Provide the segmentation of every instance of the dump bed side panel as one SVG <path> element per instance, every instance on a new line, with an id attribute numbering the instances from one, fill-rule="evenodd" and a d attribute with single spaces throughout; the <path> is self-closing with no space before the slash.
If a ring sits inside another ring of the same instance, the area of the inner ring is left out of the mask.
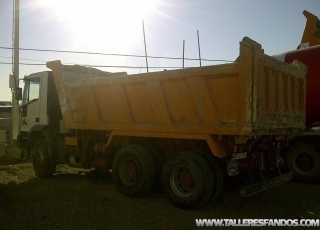
<path id="1" fill-rule="evenodd" d="M 94 78 L 78 81 L 65 81 L 73 78 L 68 75 L 78 75 L 81 80 L 86 78 L 80 73 L 64 71 L 60 61 L 47 63 L 48 67 L 52 69 L 59 97 L 64 123 L 66 128 L 145 132 L 162 133 L 215 134 L 234 135 L 254 135 L 279 125 L 276 118 L 269 118 L 273 107 L 268 110 L 260 105 L 267 105 L 265 94 L 269 87 L 274 86 L 270 83 L 266 85 L 261 82 L 261 71 L 265 73 L 261 63 L 266 61 L 266 55 L 264 55 L 260 45 L 248 38 L 244 38 L 240 45 L 240 57 L 232 64 L 222 65 L 133 75 L 99 78 Z M 280 127 L 286 130 L 297 127 L 304 121 L 301 115 L 298 125 L 281 123 Z M 275 72 L 278 68 L 291 69 L 286 64 L 278 62 L 276 66 L 271 66 Z M 284 70 L 295 79 L 297 77 L 289 70 Z M 275 87 L 271 90 L 279 88 Z"/>
<path id="2" fill-rule="evenodd" d="M 64 84 L 60 93 L 62 110 L 66 128 L 81 128 L 111 130 L 130 130 L 150 132 L 194 133 L 239 133 L 241 129 L 239 125 L 241 117 L 239 113 L 243 112 L 249 107 L 245 105 L 240 109 L 238 105 L 241 92 L 246 92 L 240 89 L 238 64 L 189 69 L 182 71 L 169 71 L 156 73 L 114 77 L 102 79 L 92 79 L 85 81 L 70 82 Z M 61 74 L 68 75 L 65 71 Z"/>
<path id="3" fill-rule="evenodd" d="M 304 126 L 305 121 L 306 89 L 306 71 L 302 70 L 306 68 L 302 63 L 294 62 L 289 65 L 285 65 L 280 61 L 274 59 L 266 55 L 263 55 L 259 68 L 259 78 L 255 80 L 256 98 L 260 98 L 256 102 L 256 115 L 253 124 L 253 130 L 270 130 L 269 134 L 274 132 L 281 133 L 280 129 L 285 130 L 289 127 L 299 129 Z"/>

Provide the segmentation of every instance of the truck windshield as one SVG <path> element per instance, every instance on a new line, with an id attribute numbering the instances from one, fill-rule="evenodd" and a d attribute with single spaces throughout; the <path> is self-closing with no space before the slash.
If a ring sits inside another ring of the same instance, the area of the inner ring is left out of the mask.
<path id="1" fill-rule="evenodd" d="M 28 104 L 39 99 L 40 85 L 40 78 L 32 78 L 34 79 L 26 80 L 25 83 L 23 95 L 23 102 L 22 100 L 23 105 Z"/>

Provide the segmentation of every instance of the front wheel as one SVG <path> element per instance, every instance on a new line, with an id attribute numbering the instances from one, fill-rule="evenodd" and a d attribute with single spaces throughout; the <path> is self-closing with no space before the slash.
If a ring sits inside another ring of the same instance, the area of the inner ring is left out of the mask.
<path id="1" fill-rule="evenodd" d="M 56 164 L 54 159 L 50 158 L 49 153 L 49 144 L 47 140 L 45 138 L 41 138 L 36 141 L 32 150 L 32 159 L 33 167 L 35 174 L 39 177 L 44 178 L 51 177 L 54 173 L 56 168 Z"/>

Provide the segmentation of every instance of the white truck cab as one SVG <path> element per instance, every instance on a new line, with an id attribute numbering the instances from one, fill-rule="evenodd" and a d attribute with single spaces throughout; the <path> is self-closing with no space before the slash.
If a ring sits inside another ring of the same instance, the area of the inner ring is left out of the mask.
<path id="1" fill-rule="evenodd" d="M 17 139 L 18 141 L 18 148 L 25 149 L 26 158 L 30 157 L 32 147 L 39 136 L 44 136 L 48 141 L 50 135 L 55 135 L 57 140 L 64 138 L 60 133 L 60 122 L 62 118 L 61 112 L 58 100 L 55 86 L 51 71 L 44 71 L 26 76 L 24 79 L 24 85 L 22 101 L 20 108 L 20 131 Z M 52 143 L 52 145 L 56 145 L 58 143 Z"/>

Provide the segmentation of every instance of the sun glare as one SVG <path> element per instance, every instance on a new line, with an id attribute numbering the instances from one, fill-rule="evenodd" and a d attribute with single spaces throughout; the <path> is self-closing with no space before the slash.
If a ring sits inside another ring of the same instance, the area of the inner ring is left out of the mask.
<path id="1" fill-rule="evenodd" d="M 108 37 L 108 42 L 119 42 L 119 37 L 123 37 L 123 39 L 128 36 L 128 34 L 132 35 L 137 33 L 141 33 L 141 30 L 136 30 L 138 24 L 141 28 L 141 21 L 150 17 L 155 9 L 157 0 L 79 0 L 38 0 L 38 6 L 45 8 L 55 15 L 56 20 L 63 21 L 70 30 L 76 31 L 77 35 L 81 37 L 81 42 L 92 41 L 95 43 L 105 42 L 107 41 L 99 41 L 99 38 L 104 39 L 107 35 Z M 108 35 L 115 34 L 117 41 L 111 41 L 113 37 Z"/>
<path id="2" fill-rule="evenodd" d="M 141 18 L 145 17 L 150 10 L 154 7 L 156 0 L 93 0 L 38 0 L 39 5 L 43 7 L 50 8 L 57 11 L 65 16 L 72 17 L 74 16 L 77 17 L 81 15 L 81 17 L 87 17 L 87 16 L 95 18 L 102 14 L 102 15 L 111 17 L 116 17 L 120 15 L 124 16 L 123 20 L 133 18 Z"/>

